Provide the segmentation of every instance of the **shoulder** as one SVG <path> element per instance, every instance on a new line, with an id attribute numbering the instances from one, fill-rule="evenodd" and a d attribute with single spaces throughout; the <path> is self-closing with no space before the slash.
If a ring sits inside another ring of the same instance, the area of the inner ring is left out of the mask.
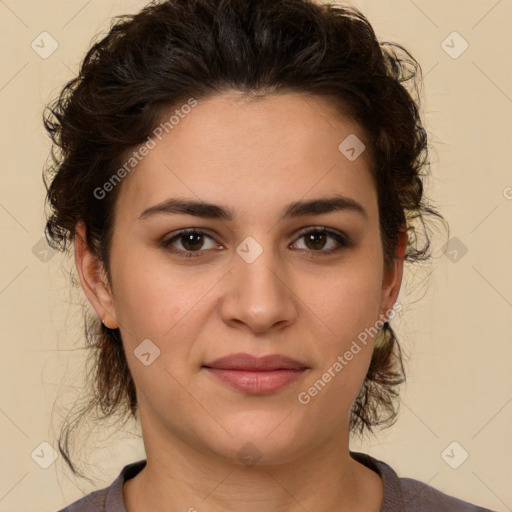
<path id="1" fill-rule="evenodd" d="M 94 491 L 86 495 L 62 509 L 57 512 L 90 512 L 88 511 L 104 512 L 106 509 L 105 504 L 107 495 L 110 487 L 106 487 L 106 488 Z"/>
<path id="2" fill-rule="evenodd" d="M 366 454 L 351 451 L 351 458 L 377 472 L 383 480 L 384 496 L 381 512 L 493 512 L 490 510 L 446 494 L 423 482 L 409 478 L 400 478 L 397 474 L 389 465 Z"/>
<path id="3" fill-rule="evenodd" d="M 405 507 L 406 511 L 421 512 L 429 512 L 433 510 L 437 512 L 491 512 L 490 510 L 443 493 L 427 484 L 417 480 L 409 478 L 399 478 Z"/>
<path id="4" fill-rule="evenodd" d="M 57 512 L 127 512 L 123 500 L 123 486 L 125 481 L 134 476 L 141 471 L 146 464 L 146 460 L 141 460 L 125 465 L 115 480 L 107 487 L 92 492 L 86 495 Z"/>

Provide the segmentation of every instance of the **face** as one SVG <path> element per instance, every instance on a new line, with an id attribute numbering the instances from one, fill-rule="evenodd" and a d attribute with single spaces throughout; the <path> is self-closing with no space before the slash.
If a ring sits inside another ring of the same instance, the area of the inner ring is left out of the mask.
<path id="1" fill-rule="evenodd" d="M 255 103 L 227 93 L 202 100 L 166 134 L 123 181 L 116 205 L 110 264 L 112 289 L 93 284 L 77 255 L 81 280 L 88 297 L 107 326 L 120 328 L 130 370 L 134 378 L 147 451 L 164 439 L 171 445 L 194 447 L 204 453 L 235 460 L 251 442 L 265 462 L 275 463 L 313 452 L 328 443 L 346 442 L 351 405 L 362 384 L 371 358 L 374 330 L 365 336 L 395 304 L 400 286 L 402 266 L 399 258 L 388 273 L 384 273 L 376 191 L 366 152 L 351 160 L 337 148 L 350 134 L 365 142 L 364 133 L 355 123 L 341 116 L 327 100 L 295 94 L 275 95 Z M 204 367 L 222 357 L 242 353 L 258 357 L 278 354 L 294 359 L 303 370 L 278 370 L 258 376 L 253 373 L 212 371 Z M 207 203 L 216 206 L 183 210 L 166 202 L 173 199 Z M 223 375 L 235 379 L 235 384 L 221 379 Z"/>

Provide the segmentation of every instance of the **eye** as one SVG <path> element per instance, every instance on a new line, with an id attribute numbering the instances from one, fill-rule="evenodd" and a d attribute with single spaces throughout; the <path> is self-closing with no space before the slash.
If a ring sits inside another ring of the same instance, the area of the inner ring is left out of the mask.
<path id="1" fill-rule="evenodd" d="M 313 253 L 320 253 L 318 254 L 312 254 L 313 256 L 322 255 L 326 255 L 334 253 L 344 248 L 349 247 L 352 245 L 351 241 L 345 234 L 336 232 L 323 227 L 314 227 L 300 233 L 298 240 L 304 239 L 305 249 Z M 329 239 L 331 239 L 331 243 L 327 243 Z M 330 246 L 326 249 L 325 251 L 325 246 Z M 332 242 L 334 239 L 334 245 Z"/>
<path id="2" fill-rule="evenodd" d="M 181 230 L 169 238 L 161 242 L 162 247 L 171 252 L 180 256 L 189 257 L 199 257 L 204 252 L 209 249 L 222 248 L 220 244 L 216 243 L 212 236 L 195 228 L 189 228 Z M 304 239 L 305 248 L 299 247 L 298 249 L 307 251 L 313 256 L 332 254 L 352 245 L 350 239 L 343 233 L 330 230 L 324 227 L 314 227 L 308 229 L 300 234 L 298 240 Z M 206 241 L 210 241 L 210 246 L 205 246 Z M 182 248 L 176 247 L 179 244 Z M 328 243 L 330 238 L 331 243 Z"/>
<path id="3" fill-rule="evenodd" d="M 194 228 L 189 228 L 180 231 L 168 239 L 162 242 L 162 246 L 170 251 L 170 252 L 182 255 L 186 257 L 196 257 L 202 255 L 199 253 L 204 252 L 204 246 L 206 239 L 211 241 L 210 247 L 206 247 L 206 249 L 217 248 L 221 246 L 215 242 L 211 236 L 204 232 L 197 230 Z M 175 245 L 177 243 L 182 245 L 183 249 L 176 248 Z"/>

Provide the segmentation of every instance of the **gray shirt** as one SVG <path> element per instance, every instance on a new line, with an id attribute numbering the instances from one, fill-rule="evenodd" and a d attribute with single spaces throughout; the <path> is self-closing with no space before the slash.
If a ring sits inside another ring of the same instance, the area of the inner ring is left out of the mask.
<path id="1" fill-rule="evenodd" d="M 380 512 L 493 512 L 488 509 L 474 505 L 447 495 L 420 481 L 408 478 L 399 478 L 395 471 L 387 464 L 368 455 L 356 452 L 349 452 L 352 458 L 378 473 L 383 480 L 384 494 L 383 503 Z M 66 507 L 57 512 L 127 512 L 124 504 L 122 492 L 124 482 L 139 473 L 146 464 L 146 460 L 141 460 L 125 466 L 110 486 L 90 493 Z"/>

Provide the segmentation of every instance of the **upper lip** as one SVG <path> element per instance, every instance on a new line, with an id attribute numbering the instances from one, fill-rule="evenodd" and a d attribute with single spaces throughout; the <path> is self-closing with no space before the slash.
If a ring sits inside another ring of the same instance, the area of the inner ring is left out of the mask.
<path id="1" fill-rule="evenodd" d="M 283 355 L 278 354 L 274 354 L 261 357 L 258 357 L 243 353 L 234 353 L 220 358 L 203 366 L 210 368 L 253 371 L 269 371 L 283 369 L 307 369 L 307 366 L 293 359 Z"/>

